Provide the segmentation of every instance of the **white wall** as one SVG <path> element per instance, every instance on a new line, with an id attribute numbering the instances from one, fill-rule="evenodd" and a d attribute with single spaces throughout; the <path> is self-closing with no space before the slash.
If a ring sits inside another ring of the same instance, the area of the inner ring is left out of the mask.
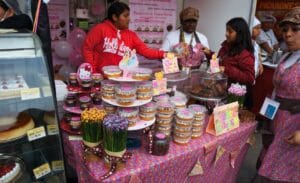
<path id="1" fill-rule="evenodd" d="M 184 7 L 190 6 L 199 9 L 200 16 L 197 29 L 200 33 L 201 32 L 207 36 L 210 46 L 211 50 L 218 51 L 221 43 L 225 40 L 226 22 L 234 17 L 243 17 L 249 23 L 253 18 L 256 5 L 256 0 L 184 0 Z"/>

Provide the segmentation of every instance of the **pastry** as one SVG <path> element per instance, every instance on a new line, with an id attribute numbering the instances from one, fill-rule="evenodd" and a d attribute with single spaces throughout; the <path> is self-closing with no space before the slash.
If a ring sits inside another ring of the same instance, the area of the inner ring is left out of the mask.
<path id="1" fill-rule="evenodd" d="M 9 141 L 23 136 L 26 135 L 27 131 L 34 128 L 34 123 L 30 115 L 24 112 L 20 112 L 17 117 L 13 116 L 1 117 L 0 120 L 0 143 L 3 142 Z"/>
<path id="2" fill-rule="evenodd" d="M 169 99 L 170 98 L 169 95 L 165 94 L 160 95 L 156 96 L 153 97 L 153 101 L 158 102 L 167 102 Z"/>
<path id="3" fill-rule="evenodd" d="M 134 70 L 132 74 L 132 78 L 134 79 L 143 81 L 148 80 L 150 79 L 152 74 L 152 70 L 147 68 L 137 68 L 139 69 Z"/>
<path id="4" fill-rule="evenodd" d="M 154 119 L 155 119 L 156 109 L 156 104 L 154 102 L 150 102 L 150 103 L 144 105 L 140 107 L 140 111 L 139 115 L 141 120 L 150 121 Z"/>
<path id="5" fill-rule="evenodd" d="M 76 94 L 74 93 L 68 93 L 65 98 L 65 102 L 66 106 L 71 107 L 75 107 L 76 105 Z"/>
<path id="6" fill-rule="evenodd" d="M 2 76 L 2 81 L 0 85 L 0 99 L 7 99 L 20 97 L 20 91 L 23 89 L 27 89 L 29 88 L 27 84 L 22 76 L 19 76 L 19 78 L 17 78 L 13 76 Z"/>
<path id="7" fill-rule="evenodd" d="M 81 83 L 81 88 L 86 91 L 90 90 L 92 86 L 92 79 L 85 79 L 87 80 L 82 80 Z"/>
<path id="8" fill-rule="evenodd" d="M 117 107 L 104 102 L 103 104 L 104 110 L 105 110 L 107 114 L 112 114 L 116 112 L 117 111 Z"/>
<path id="9" fill-rule="evenodd" d="M 137 99 L 140 100 L 148 100 L 152 99 L 153 94 L 152 91 L 150 92 L 138 92 L 137 95 Z"/>
<path id="10" fill-rule="evenodd" d="M 144 82 L 140 82 L 137 86 L 137 93 L 142 92 L 152 92 L 153 86 L 152 87 L 152 82 L 150 81 L 142 81 Z"/>
<path id="11" fill-rule="evenodd" d="M 136 87 L 134 85 L 124 84 L 120 84 L 116 86 L 115 91 L 116 95 L 116 99 L 117 103 L 122 104 L 120 105 L 125 105 L 125 106 L 133 104 L 136 99 Z"/>
<path id="12" fill-rule="evenodd" d="M 16 182 L 16 178 L 17 180 L 21 172 L 21 167 L 19 163 L 17 163 L 13 162 L 15 163 L 3 164 L 5 165 L 0 165 L 0 181 L 1 183 L 5 183 Z"/>
<path id="13" fill-rule="evenodd" d="M 129 124 L 127 125 L 130 126 L 134 126 L 136 123 L 138 119 L 138 108 L 136 107 L 132 107 L 130 108 L 119 108 L 118 111 L 118 115 L 127 119 Z"/>
<path id="14" fill-rule="evenodd" d="M 160 113 L 163 114 L 173 114 L 174 112 L 174 105 L 172 103 L 168 102 L 159 102 L 157 105 L 157 113 L 160 114 Z"/>
<path id="15" fill-rule="evenodd" d="M 114 99 L 115 97 L 115 86 L 117 83 L 113 81 L 107 80 L 105 80 L 101 82 L 101 89 L 102 97 L 106 99 Z"/>
<path id="16" fill-rule="evenodd" d="M 84 110 L 90 107 L 91 103 L 91 97 L 87 96 L 83 96 L 79 98 L 80 105 L 80 109 L 83 110 Z"/>
<path id="17" fill-rule="evenodd" d="M 176 109 L 185 108 L 186 106 L 187 100 L 185 98 L 178 96 L 174 96 L 170 98 L 170 102 L 172 102 L 175 106 Z"/>
<path id="18" fill-rule="evenodd" d="M 102 68 L 104 75 L 108 78 L 116 78 L 121 77 L 122 73 L 121 69 L 117 66 L 106 66 Z"/>
<path id="19" fill-rule="evenodd" d="M 47 124 L 53 124 L 51 125 L 56 124 L 55 111 L 48 111 L 44 113 L 43 117 L 43 121 Z"/>

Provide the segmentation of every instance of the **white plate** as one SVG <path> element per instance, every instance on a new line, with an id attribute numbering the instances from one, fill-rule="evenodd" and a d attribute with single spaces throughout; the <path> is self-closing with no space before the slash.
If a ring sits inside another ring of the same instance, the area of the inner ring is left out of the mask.
<path id="1" fill-rule="evenodd" d="M 139 120 L 135 125 L 128 128 L 128 131 L 134 131 L 138 130 L 143 129 L 152 125 L 153 123 L 154 125 L 155 119 L 154 119 L 150 121 L 147 121 Z"/>
<path id="2" fill-rule="evenodd" d="M 144 105 L 150 102 L 151 102 L 152 98 L 148 100 L 135 100 L 133 104 L 129 105 L 122 105 L 116 102 L 116 99 L 108 99 L 102 98 L 103 101 L 114 106 L 125 107 L 136 107 Z"/>

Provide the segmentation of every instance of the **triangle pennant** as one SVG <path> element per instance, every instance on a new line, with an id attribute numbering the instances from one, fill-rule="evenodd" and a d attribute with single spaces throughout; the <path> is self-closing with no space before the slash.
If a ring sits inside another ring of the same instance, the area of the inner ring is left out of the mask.
<path id="1" fill-rule="evenodd" d="M 131 177 L 129 183 L 142 183 L 142 180 L 136 175 L 131 175 Z"/>
<path id="2" fill-rule="evenodd" d="M 232 168 L 235 168 L 235 161 L 238 155 L 240 150 L 234 150 L 236 151 L 232 151 L 230 154 L 230 164 Z"/>
<path id="3" fill-rule="evenodd" d="M 247 140 L 246 144 L 247 143 L 249 144 L 253 147 L 254 147 L 256 143 L 256 139 L 254 134 L 251 134 Z"/>
<path id="4" fill-rule="evenodd" d="M 215 163 L 214 161 L 215 166 L 217 162 L 222 156 L 225 152 L 225 150 L 222 146 L 218 146 L 217 151 L 215 158 Z"/>
<path id="5" fill-rule="evenodd" d="M 193 168 L 189 174 L 189 176 L 202 175 L 204 173 L 203 168 L 200 161 L 199 162 L 199 158 Z"/>

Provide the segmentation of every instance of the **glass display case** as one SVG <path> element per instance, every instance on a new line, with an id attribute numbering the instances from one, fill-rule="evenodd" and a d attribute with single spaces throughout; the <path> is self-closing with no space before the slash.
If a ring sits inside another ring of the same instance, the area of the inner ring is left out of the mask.
<path id="1" fill-rule="evenodd" d="M 27 33 L 10 33 L 8 34 L 0 34 L 0 182 L 5 181 L 7 177 L 12 178 L 14 182 L 65 182 L 65 174 L 61 140 L 57 121 L 56 100 L 53 83 L 50 78 L 49 68 L 47 66 L 46 60 L 43 54 L 40 41 L 35 34 Z"/>

